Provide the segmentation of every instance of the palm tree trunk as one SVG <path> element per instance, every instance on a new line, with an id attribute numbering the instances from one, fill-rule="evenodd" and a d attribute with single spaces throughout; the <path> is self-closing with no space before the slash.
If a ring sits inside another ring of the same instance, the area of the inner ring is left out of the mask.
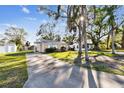
<path id="1" fill-rule="evenodd" d="M 106 49 L 109 49 L 109 46 L 110 34 L 108 34 L 107 41 L 107 45 Z"/>
<path id="2" fill-rule="evenodd" d="M 114 29 L 111 33 L 112 39 L 112 54 L 115 54 L 115 47 L 114 43 L 115 39 L 114 41 L 115 37 L 115 32 Z"/>
<path id="3" fill-rule="evenodd" d="M 122 43 L 121 41 L 122 45 L 122 49 L 124 49 L 124 30 L 122 33 Z"/>

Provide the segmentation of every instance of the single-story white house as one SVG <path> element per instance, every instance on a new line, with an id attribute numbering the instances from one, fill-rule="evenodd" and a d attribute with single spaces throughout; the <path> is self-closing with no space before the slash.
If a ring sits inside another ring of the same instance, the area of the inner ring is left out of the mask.
<path id="1" fill-rule="evenodd" d="M 79 46 L 78 42 L 73 43 L 75 44 L 69 45 L 70 48 L 74 48 L 74 50 L 78 51 L 79 50 Z M 93 45 L 91 40 L 87 40 L 87 46 L 89 50 L 94 48 L 94 45 Z M 84 42 L 82 42 L 82 50 L 84 50 L 85 49 Z"/>
<path id="2" fill-rule="evenodd" d="M 48 48 L 53 48 L 54 47 L 58 49 L 61 49 L 61 47 L 66 47 L 67 49 L 67 44 L 65 42 L 59 41 L 49 40 L 41 39 L 37 39 L 35 43 L 34 41 L 34 52 L 46 52 L 44 51 Z"/>
<path id="3" fill-rule="evenodd" d="M 17 48 L 15 43 L 7 43 L 5 44 L 1 44 L 0 47 L 0 53 L 4 53 L 15 52 L 17 51 Z"/>

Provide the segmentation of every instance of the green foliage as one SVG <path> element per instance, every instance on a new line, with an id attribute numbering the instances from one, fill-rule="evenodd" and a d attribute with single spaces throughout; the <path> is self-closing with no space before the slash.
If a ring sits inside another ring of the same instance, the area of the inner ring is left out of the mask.
<path id="1" fill-rule="evenodd" d="M 62 46 L 60 50 L 61 52 L 65 52 L 66 51 L 66 47 Z"/>
<path id="2" fill-rule="evenodd" d="M 63 41 L 67 43 L 69 45 L 73 44 L 73 43 L 75 40 L 76 39 L 74 35 L 67 35 L 63 37 Z"/>
<path id="3" fill-rule="evenodd" d="M 101 50 L 105 50 L 106 48 L 106 43 L 105 42 L 101 42 L 99 45 L 99 46 Z"/>
<path id="4" fill-rule="evenodd" d="M 50 53 L 58 51 L 57 50 L 57 49 L 53 47 L 49 48 L 46 48 L 45 51 L 46 53 Z"/>
<path id="5" fill-rule="evenodd" d="M 41 25 L 38 32 L 37 31 L 37 36 L 39 36 L 43 39 L 47 40 L 51 40 L 60 41 L 61 40 L 61 36 L 58 34 L 56 34 L 55 30 L 56 26 L 55 23 L 51 23 L 47 22 L 49 23 L 41 24 Z"/>
<path id="6" fill-rule="evenodd" d="M 88 29 L 87 34 L 88 32 L 88 37 L 91 39 L 93 44 L 94 44 L 94 48 L 95 50 L 99 50 L 99 43 L 102 39 L 104 37 L 108 34 L 108 30 L 107 19 L 108 16 L 106 11 L 105 6 L 90 6 L 88 9 L 89 13 L 88 16 L 89 20 L 88 25 L 89 23 L 88 28 L 91 28 L 89 29 Z"/>

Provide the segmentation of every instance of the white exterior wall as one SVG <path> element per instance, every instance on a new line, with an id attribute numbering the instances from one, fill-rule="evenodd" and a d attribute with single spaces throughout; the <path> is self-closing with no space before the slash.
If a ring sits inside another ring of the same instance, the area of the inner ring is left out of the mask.
<path id="1" fill-rule="evenodd" d="M 36 47 L 36 51 L 41 52 L 41 44 L 37 44 Z"/>
<path id="2" fill-rule="evenodd" d="M 7 44 L 3 46 L 0 46 L 0 53 L 15 52 L 16 52 L 17 49 L 15 44 Z"/>
<path id="3" fill-rule="evenodd" d="M 78 51 L 79 49 L 79 44 L 77 43 L 72 44 L 74 45 L 70 45 L 68 46 L 72 48 L 75 47 L 75 50 Z M 93 45 L 89 44 L 91 45 L 86 44 L 88 45 L 88 49 L 92 49 L 93 47 Z M 83 48 L 82 46 L 82 50 L 85 50 L 84 46 Z"/>
<path id="4" fill-rule="evenodd" d="M 34 52 L 45 52 L 45 44 L 39 43 L 40 44 L 35 44 L 35 47 L 34 50 L 35 48 Z"/>
<path id="5" fill-rule="evenodd" d="M 58 49 L 59 49 L 63 46 L 66 47 L 67 45 L 57 42 L 44 42 L 40 43 L 36 43 L 35 46 L 35 50 L 33 51 L 38 52 L 45 52 L 45 50 L 46 48 L 55 47 Z"/>
<path id="6" fill-rule="evenodd" d="M 5 53 L 5 46 L 0 46 L 0 53 Z"/>
<path id="7" fill-rule="evenodd" d="M 6 52 L 16 52 L 16 45 L 14 44 L 7 44 L 5 50 L 6 48 Z"/>

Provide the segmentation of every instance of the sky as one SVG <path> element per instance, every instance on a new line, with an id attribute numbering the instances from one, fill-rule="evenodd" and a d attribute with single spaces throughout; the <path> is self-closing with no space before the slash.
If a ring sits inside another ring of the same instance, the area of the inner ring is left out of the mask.
<path id="1" fill-rule="evenodd" d="M 29 41 L 33 44 L 33 43 L 36 39 L 37 38 L 36 34 L 38 30 L 40 25 L 49 21 L 50 21 L 49 17 L 44 13 L 42 12 L 38 12 L 38 6 L 32 5 L 28 6 L 14 5 L 7 6 L 1 5 L 0 8 L 0 34 L 3 34 L 8 27 L 13 26 L 21 28 L 24 28 L 27 33 L 28 33 L 26 37 L 26 40 Z M 63 34 L 65 30 L 65 23 L 61 22 L 57 25 L 56 31 L 59 32 L 60 35 L 64 35 Z M 123 14 L 124 16 L 124 7 L 117 11 L 117 13 L 118 17 Z M 52 9 L 55 9 L 55 6 L 48 6 Z"/>
<path id="2" fill-rule="evenodd" d="M 16 6 L 10 5 L 12 6 L 0 6 L 0 34 L 2 34 L 6 31 L 4 30 L 11 26 L 22 28 L 24 28 L 27 33 L 28 33 L 26 37 L 26 40 L 31 42 L 33 45 L 33 43 L 36 39 L 37 38 L 36 34 L 40 25 L 43 23 L 45 23 L 49 21 L 50 20 L 48 16 L 44 13 L 42 12 L 38 12 L 38 6 L 22 6 L 20 5 Z M 62 23 L 60 23 L 58 27 L 58 30 L 60 30 L 60 27 L 62 32 L 64 29 L 63 27 L 65 25 Z M 54 6 L 51 6 L 51 8 L 54 8 Z"/>

